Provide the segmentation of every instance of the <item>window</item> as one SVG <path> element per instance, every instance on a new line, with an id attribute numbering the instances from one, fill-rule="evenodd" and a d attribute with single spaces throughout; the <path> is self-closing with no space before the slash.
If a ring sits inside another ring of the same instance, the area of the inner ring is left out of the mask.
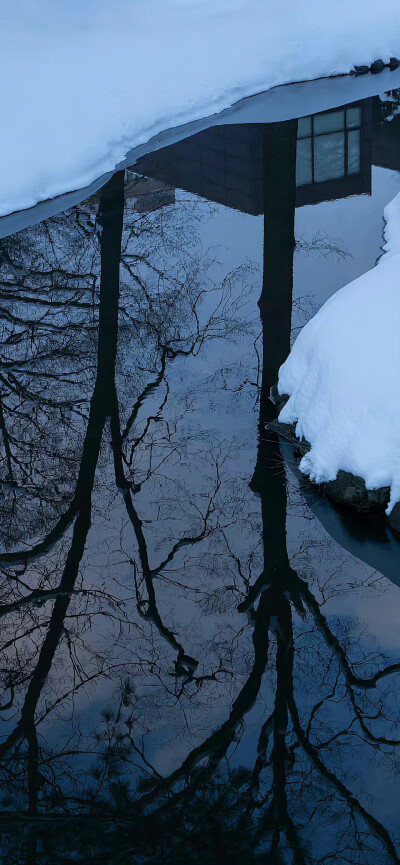
<path id="1" fill-rule="evenodd" d="M 350 108 L 336 110 L 298 119 L 296 166 L 296 185 L 301 186 L 337 179 L 360 173 L 361 169 L 361 123 L 362 119 L 360 106 L 354 106 Z"/>

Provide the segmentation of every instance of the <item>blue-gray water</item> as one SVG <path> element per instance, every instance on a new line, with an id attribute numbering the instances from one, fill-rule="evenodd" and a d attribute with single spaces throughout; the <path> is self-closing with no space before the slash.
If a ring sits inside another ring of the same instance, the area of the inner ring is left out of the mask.
<path id="1" fill-rule="evenodd" d="M 0 401 L 2 656 L 0 667 L 1 862 L 31 865 L 54 863 L 235 863 L 364 863 L 370 865 L 400 861 L 399 793 L 400 543 L 388 528 L 336 510 L 300 477 L 291 449 L 265 430 L 274 413 L 268 390 L 299 329 L 334 292 L 374 265 L 382 250 L 383 208 L 400 190 L 400 131 L 398 91 L 309 118 L 267 125 L 263 122 L 211 128 L 150 155 L 114 175 L 94 196 L 74 207 L 0 241 L 1 348 Z"/>

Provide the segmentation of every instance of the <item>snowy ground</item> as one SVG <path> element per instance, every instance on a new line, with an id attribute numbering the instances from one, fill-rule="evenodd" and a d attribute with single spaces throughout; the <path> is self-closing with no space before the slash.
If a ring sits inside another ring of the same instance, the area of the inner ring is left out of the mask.
<path id="1" fill-rule="evenodd" d="M 165 129 L 222 110 L 240 98 L 283 83 L 347 72 L 355 64 L 400 54 L 400 19 L 397 0 L 381 0 L 378 10 L 375 0 L 283 0 L 278 4 L 269 0 L 71 0 L 67 3 L 43 0 L 0 0 L 0 68 L 2 79 L 2 134 L 0 142 L 0 215 L 31 206 L 38 201 L 85 186 L 114 167 L 124 156 L 127 150 Z"/>
<path id="2" fill-rule="evenodd" d="M 279 370 L 279 392 L 291 395 L 278 419 L 286 423 L 297 422 L 296 433 L 311 443 L 311 449 L 300 463 L 301 470 L 317 482 L 334 480 L 340 468 L 363 478 L 368 489 L 390 486 L 391 497 L 387 512 L 400 500 L 400 294 L 399 290 L 400 246 L 400 193 L 385 209 L 385 251 L 375 267 L 334 294 L 301 331 L 287 360 Z"/>

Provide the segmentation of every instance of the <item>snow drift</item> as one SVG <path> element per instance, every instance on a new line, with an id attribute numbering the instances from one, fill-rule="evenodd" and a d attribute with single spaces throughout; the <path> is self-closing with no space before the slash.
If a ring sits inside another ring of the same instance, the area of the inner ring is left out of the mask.
<path id="1" fill-rule="evenodd" d="M 284 424 L 297 422 L 296 435 L 311 443 L 311 450 L 301 459 L 300 470 L 318 483 L 334 480 L 340 468 L 364 479 L 367 490 L 389 486 L 391 490 L 388 515 L 400 496 L 400 193 L 385 209 L 385 250 L 375 267 L 334 294 L 301 331 L 287 360 L 280 369 L 278 386 L 279 392 L 291 396 L 278 417 Z"/>
<path id="2" fill-rule="evenodd" d="M 72 0 L 55 3 L 51 0 L 0 0 L 0 68 L 3 83 L 1 97 L 2 133 L 0 143 L 0 215 L 31 206 L 44 199 L 86 186 L 120 162 L 128 150 L 167 128 L 201 118 L 230 106 L 238 99 L 283 83 L 348 72 L 354 64 L 369 63 L 377 57 L 387 62 L 392 55 L 400 54 L 400 18 L 397 0 L 381 0 L 378 8 L 375 0 L 282 0 L 278 4 L 269 0 Z"/>

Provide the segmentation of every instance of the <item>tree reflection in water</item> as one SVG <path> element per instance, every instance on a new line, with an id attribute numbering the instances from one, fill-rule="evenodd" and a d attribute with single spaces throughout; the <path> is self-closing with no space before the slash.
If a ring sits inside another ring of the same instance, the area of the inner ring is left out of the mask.
<path id="1" fill-rule="evenodd" d="M 265 142 L 272 170 L 268 195 L 279 193 L 284 225 L 275 223 L 274 209 L 266 210 L 263 288 L 260 301 L 264 348 L 260 387 L 259 447 L 252 481 L 240 474 L 240 447 L 198 424 L 209 382 L 205 373 L 196 393 L 171 390 L 170 369 L 184 385 L 186 369 L 213 340 L 239 340 L 248 324 L 241 308 L 258 275 L 249 264 L 214 282 L 211 250 L 204 260 L 192 253 L 196 214 L 187 204 L 146 216 L 124 217 L 124 173 L 117 173 L 102 190 L 96 220 L 91 204 L 2 243 L 1 317 L 2 335 L 0 423 L 2 435 L 2 698 L 1 785 L 2 859 L 9 863 L 96 862 L 368 863 L 400 862 L 397 841 L 362 784 L 369 771 L 397 775 L 398 707 L 395 692 L 400 661 L 385 658 L 357 623 L 329 614 L 330 600 L 341 588 L 339 574 L 311 571 L 312 534 L 303 532 L 293 553 L 288 551 L 287 518 L 298 494 L 289 487 L 277 437 L 266 427 L 273 414 L 268 392 L 289 345 L 294 231 L 291 173 L 294 169 L 296 123 L 269 127 Z M 224 370 L 223 388 L 243 392 L 247 385 Z M 276 258 L 276 238 L 283 233 L 287 256 Z M 359 587 L 367 593 L 376 585 L 369 572 Z M 190 254 L 184 251 L 187 233 L 192 239 Z"/>

